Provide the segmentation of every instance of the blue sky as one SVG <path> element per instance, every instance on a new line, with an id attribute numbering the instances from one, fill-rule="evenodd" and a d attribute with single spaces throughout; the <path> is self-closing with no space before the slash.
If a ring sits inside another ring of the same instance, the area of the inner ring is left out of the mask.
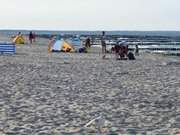
<path id="1" fill-rule="evenodd" d="M 58 30 L 180 30 L 180 10 L 179 6 L 180 4 L 180 0 L 27 0 L 0 0 L 1 3 L 0 8 L 0 29 L 35 29 Z"/>

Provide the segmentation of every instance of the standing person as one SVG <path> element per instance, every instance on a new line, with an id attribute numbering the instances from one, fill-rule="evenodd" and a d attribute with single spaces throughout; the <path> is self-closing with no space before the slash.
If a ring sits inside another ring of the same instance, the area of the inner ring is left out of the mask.
<path id="1" fill-rule="evenodd" d="M 32 32 L 29 33 L 29 39 L 31 45 L 33 43 L 33 39 L 34 37 Z"/>
<path id="2" fill-rule="evenodd" d="M 85 42 L 85 46 L 86 48 L 90 48 L 91 44 L 90 42 L 91 42 L 90 38 L 88 37 Z"/>
<path id="3" fill-rule="evenodd" d="M 105 38 L 106 40 L 105 33 L 103 30 L 101 39 L 102 51 L 103 57 L 101 58 L 105 59 L 106 55 L 106 43 Z"/>
<path id="4" fill-rule="evenodd" d="M 139 54 L 139 48 L 137 44 L 136 46 L 135 53 L 137 57 Z"/>

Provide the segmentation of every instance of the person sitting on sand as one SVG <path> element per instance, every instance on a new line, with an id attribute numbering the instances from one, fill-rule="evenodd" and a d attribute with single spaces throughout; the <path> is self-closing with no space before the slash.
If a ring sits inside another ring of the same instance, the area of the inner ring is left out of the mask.
<path id="1" fill-rule="evenodd" d="M 136 59 L 133 53 L 131 52 L 129 52 L 128 55 L 128 59 L 131 60 L 136 60 Z"/>

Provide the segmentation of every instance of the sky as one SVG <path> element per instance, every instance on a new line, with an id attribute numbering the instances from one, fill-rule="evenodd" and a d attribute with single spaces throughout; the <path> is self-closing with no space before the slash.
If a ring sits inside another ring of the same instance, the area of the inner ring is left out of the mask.
<path id="1" fill-rule="evenodd" d="M 0 29 L 26 29 L 49 30 L 112 30 L 175 30 L 180 31 L 180 10 L 179 6 L 180 4 L 180 0 L 0 0 Z"/>

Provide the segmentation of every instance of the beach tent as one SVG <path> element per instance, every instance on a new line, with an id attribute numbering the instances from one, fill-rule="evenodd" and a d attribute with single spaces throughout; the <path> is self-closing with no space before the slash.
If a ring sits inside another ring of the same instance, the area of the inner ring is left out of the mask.
<path id="1" fill-rule="evenodd" d="M 74 50 L 74 49 L 69 43 L 62 39 L 61 40 L 57 40 L 51 45 L 49 46 L 51 46 L 50 49 L 47 49 L 51 52 L 61 52 L 59 51 L 68 52 L 73 52 Z"/>
<path id="2" fill-rule="evenodd" d="M 13 43 L 18 44 L 25 44 L 25 40 L 23 36 L 21 35 L 16 36 L 13 40 Z"/>

